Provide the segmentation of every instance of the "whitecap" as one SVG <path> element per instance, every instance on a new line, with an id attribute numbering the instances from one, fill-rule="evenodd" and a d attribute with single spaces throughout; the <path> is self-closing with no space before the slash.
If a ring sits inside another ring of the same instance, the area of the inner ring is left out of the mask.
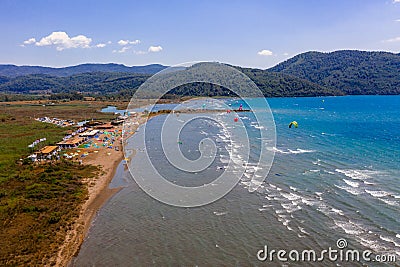
<path id="1" fill-rule="evenodd" d="M 241 185 L 242 184 L 248 187 L 249 185 L 250 187 L 251 182 L 241 181 Z"/>
<path id="2" fill-rule="evenodd" d="M 307 205 L 308 206 L 313 206 L 315 204 L 314 201 L 309 200 L 304 198 L 301 199 L 301 200 L 303 204 Z"/>
<path id="3" fill-rule="evenodd" d="M 213 213 L 215 214 L 213 215 L 220 216 L 224 215 L 228 213 L 227 211 L 222 212 L 214 211 Z"/>
<path id="4" fill-rule="evenodd" d="M 322 161 L 320 159 L 316 159 L 318 160 L 311 162 L 315 165 L 321 165 L 320 162 Z"/>
<path id="5" fill-rule="evenodd" d="M 384 172 L 367 170 L 357 169 L 343 169 L 345 170 L 339 169 L 335 169 L 335 171 L 343 174 L 346 176 L 356 180 L 364 180 L 372 178 L 374 176 L 381 174 Z"/>
<path id="6" fill-rule="evenodd" d="M 344 215 L 343 211 L 339 209 L 331 208 L 331 211 L 334 213 L 336 213 L 342 216 Z"/>
<path id="7" fill-rule="evenodd" d="M 305 229 L 305 228 L 298 226 L 298 228 L 300 231 L 301 232 L 305 234 L 309 234 Z"/>
<path id="8" fill-rule="evenodd" d="M 280 195 L 289 200 L 296 200 L 302 198 L 298 195 L 293 193 L 287 193 L 281 192 Z"/>
<path id="9" fill-rule="evenodd" d="M 289 186 L 290 189 L 294 191 L 297 191 L 297 188 L 293 187 L 294 186 Z M 399 197 L 400 197 L 400 196 L 399 195 Z"/>
<path id="10" fill-rule="evenodd" d="M 400 206 L 398 202 L 391 200 L 380 198 L 378 199 L 389 205 L 398 207 L 399 206 Z"/>
<path id="11" fill-rule="evenodd" d="M 287 203 L 281 203 L 281 206 L 286 210 L 290 209 L 294 207 L 295 207 L 295 205 Z"/>
<path id="12" fill-rule="evenodd" d="M 387 242 L 392 243 L 397 247 L 400 247 L 400 244 L 396 242 L 397 241 L 390 237 L 385 237 L 381 235 L 380 234 L 380 239 Z"/>
<path id="13" fill-rule="evenodd" d="M 291 152 L 285 151 L 284 151 L 275 147 L 271 147 L 273 148 L 271 150 L 277 153 L 285 154 L 289 154 Z M 266 148 L 269 149 L 271 148 Z"/>
<path id="14" fill-rule="evenodd" d="M 311 150 L 299 149 L 299 148 L 295 150 L 288 149 L 288 151 L 292 154 L 299 154 L 308 153 L 312 153 L 316 152 L 315 150 Z"/>
<path id="15" fill-rule="evenodd" d="M 363 233 L 364 232 L 363 229 L 358 226 L 350 221 L 348 222 L 343 222 L 335 221 L 335 225 L 341 228 L 341 229 L 345 231 L 345 233 L 353 235 L 359 235 Z"/>
<path id="16" fill-rule="evenodd" d="M 377 191 L 367 190 L 368 189 L 364 190 L 369 194 L 373 196 L 378 198 L 383 197 L 390 195 L 390 193 L 385 191 Z"/>
<path id="17" fill-rule="evenodd" d="M 345 179 L 343 179 L 344 182 L 352 187 L 357 188 L 355 187 L 359 187 L 359 184 L 356 182 Z"/>
<path id="18" fill-rule="evenodd" d="M 358 195 L 362 193 L 361 191 L 355 188 L 351 187 L 340 186 L 335 184 L 336 187 L 340 189 L 345 190 L 345 191 L 354 195 Z"/>
<path id="19" fill-rule="evenodd" d="M 381 247 L 377 241 L 361 237 L 358 238 L 361 240 L 361 244 L 372 249 L 376 250 L 380 250 L 381 248 Z"/>
<path id="20" fill-rule="evenodd" d="M 301 206 L 297 206 L 293 208 L 287 210 L 288 213 L 292 213 L 298 211 L 302 209 Z"/>
<path id="21" fill-rule="evenodd" d="M 256 129 L 264 129 L 264 126 L 252 126 Z"/>

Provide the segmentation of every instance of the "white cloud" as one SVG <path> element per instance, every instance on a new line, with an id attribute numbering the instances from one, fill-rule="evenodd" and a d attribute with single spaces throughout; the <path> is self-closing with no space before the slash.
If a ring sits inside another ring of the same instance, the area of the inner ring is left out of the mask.
<path id="1" fill-rule="evenodd" d="M 263 56 L 271 56 L 273 55 L 272 51 L 268 50 L 264 50 L 266 49 L 260 51 L 256 54 Z"/>
<path id="2" fill-rule="evenodd" d="M 399 37 L 391 38 L 392 39 L 383 40 L 382 42 L 388 43 L 395 42 L 400 42 L 400 35 Z"/>
<path id="3" fill-rule="evenodd" d="M 124 47 L 123 47 L 119 50 L 114 50 L 111 52 L 116 53 L 124 53 L 130 49 L 131 47 L 126 46 Z"/>
<path id="4" fill-rule="evenodd" d="M 122 40 L 122 39 L 118 41 L 118 44 L 122 46 L 124 46 L 130 44 L 135 45 L 140 43 L 142 41 L 138 40 L 131 41 L 129 40 Z"/>
<path id="5" fill-rule="evenodd" d="M 31 44 L 36 43 L 36 39 L 35 38 L 31 38 L 27 40 L 22 43 L 27 45 Z"/>
<path id="6" fill-rule="evenodd" d="M 285 56 L 288 56 L 290 54 L 286 52 L 282 54 Z"/>
<path id="7" fill-rule="evenodd" d="M 149 52 L 139 50 L 139 51 L 134 50 L 134 52 L 133 50 L 134 54 L 139 55 L 147 54 Z"/>
<path id="8" fill-rule="evenodd" d="M 148 48 L 148 52 L 159 52 L 163 50 L 164 49 L 160 46 L 151 46 Z"/>
<path id="9" fill-rule="evenodd" d="M 393 0 L 393 3 L 400 3 L 400 0 Z"/>
<path id="10" fill-rule="evenodd" d="M 76 48 L 89 48 L 92 41 L 92 39 L 87 37 L 83 35 L 78 35 L 70 38 L 66 32 L 52 32 L 51 34 L 47 36 L 40 39 L 40 41 L 36 42 L 35 43 L 36 46 L 55 46 L 58 51 L 61 51 L 65 49 Z M 28 41 L 32 39 L 32 38 L 28 40 Z"/>
<path id="11" fill-rule="evenodd" d="M 96 45 L 95 46 L 95 47 L 100 48 L 102 48 L 106 46 L 106 44 L 104 43 L 100 43 Z"/>
<path id="12" fill-rule="evenodd" d="M 400 19 L 395 19 L 397 20 L 393 20 L 396 22 L 400 22 Z"/>
<path id="13" fill-rule="evenodd" d="M 121 40 L 117 42 L 119 43 L 117 44 L 124 46 L 122 45 L 126 45 L 130 42 L 129 41 Z"/>

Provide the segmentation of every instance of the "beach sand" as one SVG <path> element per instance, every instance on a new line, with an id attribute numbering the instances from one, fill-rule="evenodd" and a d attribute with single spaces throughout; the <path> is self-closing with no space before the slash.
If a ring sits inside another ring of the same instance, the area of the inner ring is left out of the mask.
<path id="1" fill-rule="evenodd" d="M 90 227 L 91 222 L 98 210 L 112 195 L 116 193 L 119 189 L 109 189 L 108 186 L 114 175 L 117 167 L 123 158 L 123 153 L 120 151 L 101 149 L 96 155 L 92 154 L 87 157 L 83 164 L 87 164 L 100 165 L 102 168 L 102 172 L 98 178 L 85 181 L 88 185 L 88 200 L 82 205 L 79 217 L 75 222 L 71 230 L 67 232 L 65 240 L 59 250 L 56 261 L 56 266 L 67 266 L 72 257 L 79 251 L 79 248 L 83 241 Z M 112 153 L 109 155 L 106 153 Z"/>
<path id="2" fill-rule="evenodd" d="M 55 262 L 55 266 L 68 266 L 71 260 L 79 251 L 79 249 L 85 238 L 91 225 L 93 219 L 102 205 L 121 189 L 117 188 L 111 189 L 108 187 L 115 174 L 117 167 L 123 158 L 123 152 L 122 145 L 118 141 L 119 151 L 112 149 L 103 148 L 97 149 L 81 149 L 82 151 L 89 152 L 89 155 L 82 160 L 82 164 L 100 165 L 102 172 L 98 177 L 85 180 L 88 186 L 88 198 L 81 208 L 80 215 L 74 223 L 71 230 L 67 232 L 65 239 L 56 256 Z M 130 131 L 124 138 L 125 140 L 131 136 L 141 124 L 145 123 L 147 118 L 139 116 L 139 117 L 132 119 L 136 123 L 130 127 Z M 121 125 L 115 129 L 122 129 Z M 95 150 L 99 152 L 94 153 Z"/>

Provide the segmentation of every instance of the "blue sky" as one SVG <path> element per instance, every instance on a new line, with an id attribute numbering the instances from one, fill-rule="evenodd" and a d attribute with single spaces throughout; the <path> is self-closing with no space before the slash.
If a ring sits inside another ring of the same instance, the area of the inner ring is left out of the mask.
<path id="1" fill-rule="evenodd" d="M 120 63 L 131 66 L 158 63 L 170 65 L 193 61 L 216 61 L 248 67 L 267 68 L 299 53 L 312 50 L 317 51 L 331 51 L 343 49 L 374 50 L 400 52 L 400 0 L 341 0 L 331 1 L 325 0 L 227 1 L 223 0 L 141 1 L 80 1 L 70 0 L 60 1 L 39 0 L 31 1 L 1 0 L 0 5 L 0 25 L 2 36 L 0 44 L 0 64 L 65 66 L 83 63 Z"/>

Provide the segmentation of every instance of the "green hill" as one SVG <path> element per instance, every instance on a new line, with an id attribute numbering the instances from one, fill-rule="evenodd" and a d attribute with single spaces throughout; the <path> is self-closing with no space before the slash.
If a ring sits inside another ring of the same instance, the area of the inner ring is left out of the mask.
<path id="1" fill-rule="evenodd" d="M 79 92 L 89 95 L 116 95 L 121 94 L 125 97 L 134 94 L 132 89 L 136 89 L 151 75 L 143 74 L 100 72 L 86 73 L 63 77 L 52 76 L 41 74 L 21 76 L 7 79 L 0 83 L 0 92 L 7 93 L 38 94 L 53 94 Z M 340 91 L 332 89 L 328 89 L 303 79 L 298 78 L 288 75 L 276 73 L 272 73 L 264 70 L 246 69 L 240 69 L 246 74 L 257 84 L 265 96 L 271 97 L 276 96 L 306 96 L 329 95 L 342 95 Z M 170 93 L 186 96 L 191 95 L 206 96 L 226 96 L 230 95 L 228 90 L 209 84 L 197 83 L 196 84 L 186 85 L 175 89 Z"/>
<path id="2" fill-rule="evenodd" d="M 253 80 L 267 97 L 343 95 L 374 94 L 400 94 L 400 55 L 386 52 L 351 51 L 347 50 L 328 53 L 314 52 L 308 52 L 300 54 L 266 70 L 236 67 Z M 88 95 L 101 95 L 107 97 L 120 97 L 127 98 L 152 74 L 166 68 L 166 66 L 156 65 L 129 67 L 118 64 L 83 64 L 64 68 L 56 68 L 4 65 L 0 65 L 0 93 L 23 94 L 69 94 L 79 92 Z M 230 95 L 228 90 L 213 85 L 201 83 L 196 83 L 175 88 L 171 93 L 181 95 L 193 95 L 226 96 Z M 26 75 L 22 73 L 31 73 Z"/>
<path id="3" fill-rule="evenodd" d="M 345 50 L 343 51 L 337 51 L 329 53 L 313 52 L 307 52 L 298 55 L 269 69 L 272 72 L 292 75 L 301 78 L 328 88 L 335 88 L 349 95 L 368 94 L 400 94 L 400 54 L 396 54 L 387 52 L 371 52 L 363 51 Z"/>
<path id="4" fill-rule="evenodd" d="M 41 74 L 20 76 L 6 80 L 3 82 L 0 81 L 0 92 L 9 93 L 28 93 L 32 94 L 37 93 L 60 93 L 81 92 L 89 94 L 102 94 L 115 93 L 121 90 L 136 88 L 146 80 L 150 76 L 146 74 L 116 73 L 109 72 L 96 72 L 92 73 L 86 73 L 63 77 L 52 76 Z"/>
<path id="5" fill-rule="evenodd" d="M 59 77 L 85 73 L 92 72 L 116 72 L 148 74 L 154 74 L 168 67 L 158 64 L 154 64 L 143 66 L 134 66 L 130 67 L 120 64 L 108 63 L 110 64 L 82 64 L 74 66 L 55 68 L 50 67 L 34 66 L 0 65 L 0 76 L 14 77 L 27 75 L 38 74 L 45 74 Z"/>

